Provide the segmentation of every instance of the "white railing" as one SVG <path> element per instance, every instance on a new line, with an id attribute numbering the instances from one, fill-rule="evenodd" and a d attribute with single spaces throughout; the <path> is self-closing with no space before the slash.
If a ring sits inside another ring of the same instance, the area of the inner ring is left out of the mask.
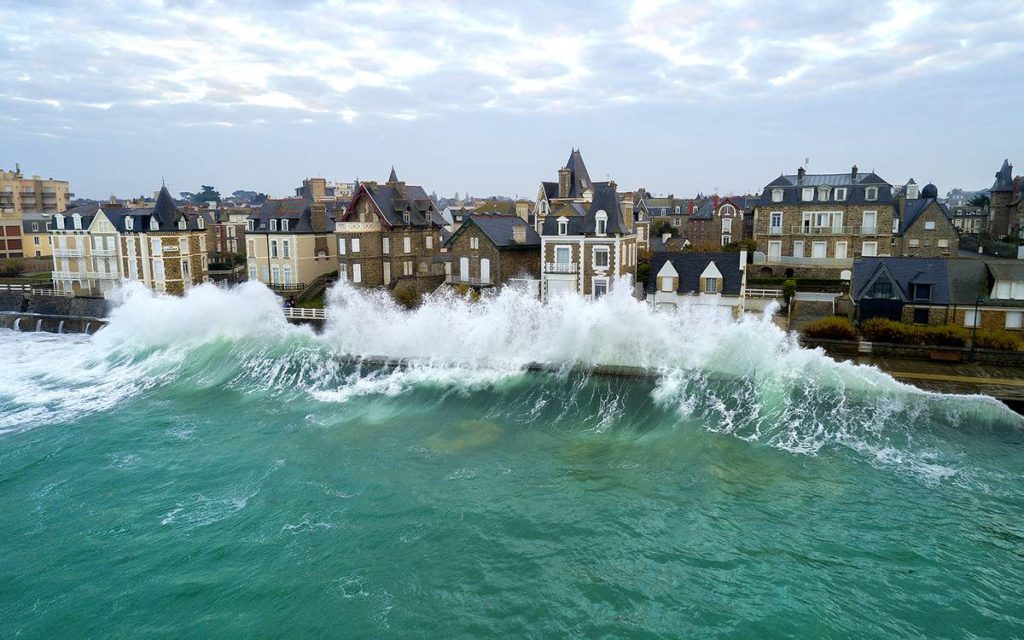
<path id="1" fill-rule="evenodd" d="M 119 280 L 121 275 L 115 272 L 88 272 L 88 279 L 101 279 Z"/>
<path id="2" fill-rule="evenodd" d="M 484 280 L 477 278 L 470 278 L 472 277 L 463 278 L 459 275 L 455 274 L 446 274 L 446 284 L 463 284 L 479 286 L 484 286 L 493 284 L 490 279 Z"/>
<path id="3" fill-rule="evenodd" d="M 322 320 L 327 320 L 327 314 L 326 309 L 290 307 L 283 310 L 286 319 L 299 319 Z"/>
<path id="4" fill-rule="evenodd" d="M 69 297 L 74 297 L 74 293 L 71 291 L 65 291 L 53 289 L 32 289 L 32 295 L 48 296 Z"/>
<path id="5" fill-rule="evenodd" d="M 782 291 L 777 289 L 753 289 L 749 288 L 744 291 L 747 298 L 762 299 L 777 299 L 782 297 Z"/>
<path id="6" fill-rule="evenodd" d="M 860 228 L 853 226 L 830 226 L 826 227 L 804 226 L 799 225 L 790 227 L 790 233 L 796 235 L 855 235 L 860 233 Z"/>
<path id="7" fill-rule="evenodd" d="M 799 266 L 815 266 L 838 267 L 852 267 L 853 262 L 853 258 L 819 258 L 807 257 L 785 256 L 776 256 L 768 255 L 764 264 L 775 264 Z"/>
<path id="8" fill-rule="evenodd" d="M 550 273 L 578 273 L 578 265 L 571 263 L 562 263 L 556 262 L 554 263 L 545 263 L 545 272 Z"/>
<path id="9" fill-rule="evenodd" d="M 51 277 L 54 280 L 83 280 L 88 278 L 88 272 L 55 271 L 53 271 Z"/>
<path id="10" fill-rule="evenodd" d="M 9 291 L 24 292 L 31 291 L 31 285 L 15 284 L 0 284 L 0 291 Z"/>
<path id="11" fill-rule="evenodd" d="M 85 252 L 81 249 L 75 249 L 59 248 L 55 247 L 53 250 L 53 255 L 56 257 L 83 257 Z"/>
<path id="12" fill-rule="evenodd" d="M 116 249 L 101 249 L 93 248 L 90 253 L 94 257 L 112 257 L 116 255 Z"/>
<path id="13" fill-rule="evenodd" d="M 335 222 L 335 232 L 367 232 L 380 231 L 381 227 L 380 223 L 375 221 L 376 222 Z"/>

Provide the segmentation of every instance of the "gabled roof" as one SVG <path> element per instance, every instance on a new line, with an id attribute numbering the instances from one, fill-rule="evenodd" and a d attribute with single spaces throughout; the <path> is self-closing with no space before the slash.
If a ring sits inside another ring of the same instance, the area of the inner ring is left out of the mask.
<path id="1" fill-rule="evenodd" d="M 1005 159 L 1000 169 L 995 175 L 995 181 L 990 191 L 993 192 L 1004 192 L 1013 190 L 1012 165 Z"/>
<path id="2" fill-rule="evenodd" d="M 492 244 L 501 249 L 539 249 L 541 242 L 540 236 L 523 220 L 516 216 L 493 214 L 472 214 L 463 223 L 445 242 L 446 246 L 451 246 L 455 239 L 465 231 L 472 227 L 479 228 Z M 513 232 L 514 228 L 524 228 L 526 242 L 522 243 L 513 241 Z"/>
<path id="3" fill-rule="evenodd" d="M 397 180 L 390 180 L 387 184 L 381 185 L 371 182 L 362 182 L 341 218 L 346 219 L 356 211 L 357 203 L 364 197 L 369 197 L 388 227 L 422 227 L 431 225 L 442 228 L 446 223 L 445 219 L 421 186 L 408 185 Z M 405 223 L 404 214 L 409 213 L 409 223 Z M 391 178 L 397 178 L 393 168 Z"/>
<path id="4" fill-rule="evenodd" d="M 940 203 L 934 198 L 918 198 L 906 200 L 904 209 L 903 218 L 900 222 L 898 233 L 901 235 L 905 234 L 923 213 L 932 205 L 937 206 L 939 210 L 948 220 L 952 217 L 950 212 L 944 204 Z"/>
<path id="5" fill-rule="evenodd" d="M 715 210 L 713 200 L 706 200 L 693 215 L 691 219 L 694 220 L 712 220 Z"/>
<path id="6" fill-rule="evenodd" d="M 670 262 L 679 277 L 676 292 L 682 294 L 699 293 L 701 276 L 708 268 L 710 263 L 714 263 L 715 267 L 722 274 L 723 283 L 720 293 L 729 296 L 739 296 L 742 283 L 742 272 L 740 268 L 740 253 L 691 253 L 657 252 L 652 254 L 647 286 L 648 291 L 658 290 L 656 277 L 666 262 Z"/>

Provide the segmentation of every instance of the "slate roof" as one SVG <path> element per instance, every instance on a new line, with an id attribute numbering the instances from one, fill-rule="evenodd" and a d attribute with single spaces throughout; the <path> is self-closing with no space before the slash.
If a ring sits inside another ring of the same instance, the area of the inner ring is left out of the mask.
<path id="1" fill-rule="evenodd" d="M 63 215 L 65 219 L 65 223 L 64 230 L 73 230 L 73 215 L 78 214 L 81 218 L 81 230 L 86 230 L 92 222 L 95 216 L 101 209 L 103 205 L 97 204 L 87 204 L 70 208 L 56 215 Z M 51 223 L 51 229 L 59 230 L 55 221 Z"/>
<path id="2" fill-rule="evenodd" d="M 893 200 L 892 186 L 873 172 L 857 173 L 855 178 L 851 172 L 840 174 L 805 174 L 802 179 L 797 174 L 780 176 L 765 186 L 758 203 L 764 206 L 811 204 L 819 202 L 818 198 L 817 187 L 824 185 L 830 186 L 828 203 L 855 204 L 867 203 L 876 204 L 891 204 Z M 811 187 L 816 188 L 814 202 L 804 202 L 801 198 L 801 188 Z M 877 200 L 867 201 L 865 195 L 866 188 L 870 186 L 879 187 Z M 783 202 L 772 202 L 771 191 L 777 188 L 783 188 Z M 843 187 L 847 189 L 846 198 L 841 201 L 834 200 L 835 187 Z"/>
<path id="3" fill-rule="evenodd" d="M 943 215 L 948 219 L 952 218 L 950 211 L 944 204 L 940 203 L 934 198 L 919 198 L 915 199 L 906 200 L 904 208 L 903 217 L 900 221 L 899 231 L 899 235 L 905 234 L 921 215 L 933 204 L 938 206 Z"/>
<path id="4" fill-rule="evenodd" d="M 209 218 L 203 214 L 189 213 L 181 211 L 176 205 L 165 185 L 160 191 L 153 207 L 134 209 L 103 209 L 104 213 L 116 229 L 120 232 L 140 233 L 153 231 L 150 224 L 154 218 L 158 221 L 158 232 L 179 232 L 179 222 L 183 217 L 186 221 L 186 230 L 200 230 L 199 219 L 202 214 L 205 223 L 211 222 Z M 126 218 L 132 218 L 133 228 L 129 231 L 125 222 Z"/>
<path id="5" fill-rule="evenodd" d="M 990 271 L 995 280 L 1014 281 L 1024 281 L 1024 261 L 991 261 L 987 263 Z"/>
<path id="6" fill-rule="evenodd" d="M 715 214 L 714 201 L 709 199 L 705 201 L 691 217 L 692 220 L 711 220 Z"/>
<path id="7" fill-rule="evenodd" d="M 282 230 L 279 223 L 277 233 L 293 234 L 298 233 L 315 233 L 312 224 L 312 200 L 304 198 L 286 198 L 282 199 L 268 199 L 248 218 L 254 221 L 254 231 L 276 233 L 271 231 L 269 223 L 271 219 L 282 220 L 287 219 L 290 223 L 287 231 Z M 332 233 L 334 229 L 334 203 L 327 201 L 323 203 L 326 210 L 326 227 L 324 233 Z"/>
<path id="8" fill-rule="evenodd" d="M 398 180 L 393 168 L 388 183 L 381 185 L 371 182 L 361 182 L 357 192 L 340 218 L 346 219 L 355 212 L 355 206 L 364 191 L 372 200 L 381 216 L 389 227 L 423 227 L 431 225 L 438 227 L 445 227 L 446 221 L 422 187 L 414 185 L 406 185 Z M 409 213 L 410 221 L 407 226 L 404 220 L 404 213 Z"/>
<path id="9" fill-rule="evenodd" d="M 710 262 L 714 262 L 723 277 L 722 295 L 739 296 L 742 282 L 742 272 L 739 267 L 740 253 L 692 253 L 654 252 L 651 257 L 651 265 L 646 285 L 649 292 L 657 290 L 657 274 L 669 260 L 680 277 L 676 292 L 683 294 L 697 293 L 700 289 L 700 277 Z"/>
<path id="10" fill-rule="evenodd" d="M 995 181 L 990 191 L 997 192 L 1013 191 L 1012 165 L 1008 161 L 1008 159 L 1005 159 L 1000 169 L 995 175 Z"/>
<path id="11" fill-rule="evenodd" d="M 445 242 L 446 246 L 450 246 L 459 235 L 471 226 L 477 226 L 487 238 L 499 249 L 539 249 L 541 242 L 540 236 L 523 220 L 516 216 L 496 214 L 472 214 Z M 521 227 L 525 229 L 526 243 L 519 243 L 512 240 L 513 228 Z"/>
<path id="12" fill-rule="evenodd" d="M 573 149 L 564 167 L 570 170 L 570 190 L 568 198 L 577 199 L 582 198 L 585 191 L 589 188 L 596 190 L 599 186 L 607 186 L 609 182 L 592 182 L 579 149 Z M 559 197 L 558 193 L 559 181 L 552 182 L 542 181 L 542 186 L 545 192 L 545 196 L 549 200 Z"/>
<path id="13" fill-rule="evenodd" d="M 943 305 L 951 304 L 951 299 L 947 266 L 951 261 L 940 258 L 874 257 L 863 257 L 854 261 L 851 291 L 855 302 L 863 299 L 878 275 L 887 276 L 897 289 L 905 302 L 912 300 L 911 283 L 932 284 L 930 304 Z"/>
<path id="14" fill-rule="evenodd" d="M 27 212 L 22 215 L 23 233 L 44 233 L 48 230 L 48 226 L 50 222 L 50 216 L 35 212 Z M 38 230 L 32 230 L 32 223 L 37 225 Z"/>
<path id="15" fill-rule="evenodd" d="M 596 233 L 596 213 L 604 210 L 608 215 L 606 231 L 607 235 L 628 234 L 615 187 L 607 184 L 597 184 L 595 188 L 592 203 L 580 203 L 574 202 L 553 211 L 544 219 L 542 234 L 546 236 L 558 236 L 558 217 L 568 217 L 568 235 L 580 235 Z"/>

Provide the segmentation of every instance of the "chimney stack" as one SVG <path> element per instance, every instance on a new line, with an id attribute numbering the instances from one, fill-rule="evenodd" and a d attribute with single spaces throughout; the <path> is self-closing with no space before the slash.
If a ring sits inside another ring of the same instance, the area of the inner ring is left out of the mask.
<path id="1" fill-rule="evenodd" d="M 801 166 L 798 169 L 797 175 L 798 179 L 798 183 L 802 183 L 805 176 L 805 168 Z"/>
<path id="2" fill-rule="evenodd" d="M 852 181 L 856 181 L 858 174 L 858 169 L 857 165 L 853 165 L 851 171 L 851 177 Z"/>
<path id="3" fill-rule="evenodd" d="M 628 231 L 632 233 L 635 228 L 635 214 L 633 206 L 633 192 L 628 192 L 623 195 L 620 205 L 624 223 Z"/>
<path id="4" fill-rule="evenodd" d="M 558 191 L 558 198 L 568 198 L 571 190 L 571 173 L 569 169 L 564 167 L 558 171 L 559 180 Z"/>
<path id="5" fill-rule="evenodd" d="M 312 200 L 315 202 L 319 202 L 324 200 L 326 192 L 326 178 L 308 178 L 307 182 Z"/>
<path id="6" fill-rule="evenodd" d="M 526 244 L 526 226 L 524 225 L 518 224 L 513 226 L 512 231 L 512 239 L 514 243 L 521 244 Z"/>
<path id="7" fill-rule="evenodd" d="M 326 205 L 322 202 L 315 202 L 310 205 L 311 216 L 310 221 L 312 229 L 315 233 L 326 233 Z"/>

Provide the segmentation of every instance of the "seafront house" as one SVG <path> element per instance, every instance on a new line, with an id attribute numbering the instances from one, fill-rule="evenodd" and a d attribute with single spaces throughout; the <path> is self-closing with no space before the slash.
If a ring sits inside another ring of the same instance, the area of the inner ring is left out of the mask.
<path id="1" fill-rule="evenodd" d="M 277 291 L 299 293 L 315 280 L 336 271 L 337 265 L 334 243 L 333 203 L 304 197 L 280 199 L 269 199 L 249 214 L 245 234 L 248 280 L 261 282 Z"/>
<path id="2" fill-rule="evenodd" d="M 959 234 L 953 222 L 951 213 L 945 204 L 938 202 L 938 191 L 934 184 L 928 184 L 920 191 L 912 178 L 905 187 L 898 190 L 895 200 L 894 239 L 893 254 L 911 257 L 942 257 L 957 258 L 959 245 Z"/>
<path id="3" fill-rule="evenodd" d="M 729 196 L 721 199 L 717 195 L 705 200 L 690 217 L 687 229 L 684 234 L 696 250 L 713 251 L 744 239 L 744 217 L 748 199 L 744 196 Z"/>
<path id="4" fill-rule="evenodd" d="M 991 226 L 990 232 L 998 239 L 1008 235 L 1012 237 L 1024 237 L 1024 192 L 1020 175 L 1013 177 L 1013 165 L 1006 159 L 1000 169 L 995 175 L 995 181 L 990 190 L 990 201 L 989 205 Z"/>
<path id="5" fill-rule="evenodd" d="M 35 246 L 28 246 L 23 236 L 24 224 L 24 214 L 28 213 L 49 215 L 65 211 L 68 207 L 69 199 L 73 197 L 67 181 L 42 178 L 38 175 L 27 178 L 21 173 L 20 164 L 12 171 L 0 170 L 0 258 L 46 257 L 40 248 L 40 256 L 35 256 Z"/>
<path id="6" fill-rule="evenodd" d="M 24 257 L 47 258 L 52 258 L 52 248 L 50 242 L 49 227 L 51 220 L 51 216 L 36 212 L 27 212 L 22 215 L 22 237 Z"/>
<path id="7" fill-rule="evenodd" d="M 618 194 L 614 181 L 592 182 L 579 150 L 573 149 L 567 163 L 558 171 L 558 182 L 542 182 L 539 190 L 537 211 L 541 240 L 542 272 L 541 295 L 544 300 L 552 296 L 571 292 L 594 298 L 604 295 L 619 278 L 625 277 L 631 287 L 635 280 L 637 245 L 632 193 Z"/>
<path id="8" fill-rule="evenodd" d="M 878 257 L 860 259 L 854 262 L 851 293 L 859 321 L 879 317 L 919 324 L 946 324 L 993 329 L 1021 330 L 1024 317 L 1024 261 L 968 258 L 953 260 L 939 258 Z"/>
<path id="9" fill-rule="evenodd" d="M 160 191 L 152 208 L 105 210 L 93 220 L 90 230 L 93 240 L 93 256 L 117 260 L 121 276 L 129 280 L 138 281 L 155 291 L 181 295 L 190 288 L 209 281 L 208 262 L 207 230 L 210 220 L 205 213 L 186 212 L 178 208 L 165 185 Z M 110 269 L 103 272 L 104 280 L 112 278 Z M 111 247 L 118 239 L 120 244 Z"/>
<path id="10" fill-rule="evenodd" d="M 656 309 L 673 309 L 685 303 L 731 307 L 735 316 L 743 312 L 746 286 L 746 251 L 725 253 L 676 253 L 664 252 L 654 253 L 651 258 L 651 267 L 647 285 L 648 298 Z"/>
<path id="11" fill-rule="evenodd" d="M 464 284 L 475 287 L 488 287 L 504 285 L 513 278 L 536 280 L 540 279 L 541 253 L 541 238 L 527 222 L 517 215 L 481 214 L 477 213 L 469 216 L 465 221 L 444 243 L 450 257 L 451 266 L 445 280 L 453 284 Z"/>
<path id="12" fill-rule="evenodd" d="M 447 223 L 422 186 L 408 185 L 399 179 L 393 167 L 386 183 L 360 182 L 350 204 L 339 217 L 335 231 L 338 254 L 338 278 L 360 287 L 383 287 L 394 288 L 401 281 L 404 287 L 422 294 L 434 289 L 444 281 L 444 266 L 440 258 L 443 239 L 442 232 Z"/>
<path id="13" fill-rule="evenodd" d="M 93 257 L 93 238 L 89 231 L 95 218 L 99 216 L 109 224 L 104 209 L 112 210 L 117 207 L 93 204 L 74 207 L 52 216 L 48 232 L 49 242 L 52 248 L 52 279 L 56 290 L 66 294 L 86 296 L 99 295 L 121 278 L 117 263 L 117 244 L 110 245 L 100 244 L 101 250 Z M 108 267 L 108 248 L 113 250 L 113 278 L 99 277 L 94 260 L 99 257 L 104 268 Z"/>
<path id="14" fill-rule="evenodd" d="M 650 244 L 651 234 L 651 216 L 644 197 L 643 198 L 644 189 L 639 189 L 633 192 L 633 212 L 635 224 L 636 234 L 637 251 L 644 252 L 649 252 L 651 248 Z"/>
<path id="15" fill-rule="evenodd" d="M 754 209 L 754 240 L 767 259 L 758 266 L 761 273 L 779 276 L 838 277 L 842 271 L 851 268 L 854 258 L 889 255 L 893 247 L 894 225 L 894 201 L 891 185 L 873 172 L 861 173 L 855 164 L 849 173 L 809 174 L 801 166 L 796 174 L 782 175 L 766 185 Z"/>

